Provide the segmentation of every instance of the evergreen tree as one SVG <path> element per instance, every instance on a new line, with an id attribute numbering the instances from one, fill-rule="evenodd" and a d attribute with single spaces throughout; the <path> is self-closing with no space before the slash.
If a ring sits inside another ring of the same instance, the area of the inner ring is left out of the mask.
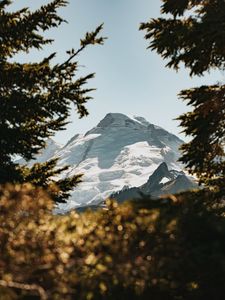
<path id="1" fill-rule="evenodd" d="M 178 70 L 181 63 L 190 70 L 190 76 L 194 75 L 201 76 L 205 73 L 213 69 L 224 70 L 225 64 L 225 0 L 163 0 L 162 13 L 169 14 L 169 18 L 165 17 L 161 17 L 157 19 L 153 19 L 146 23 L 141 24 L 140 29 L 146 31 L 145 39 L 150 40 L 149 48 L 155 51 L 168 61 L 167 66 Z M 224 193 L 225 171 L 224 145 L 225 139 L 225 86 L 222 82 L 211 86 L 203 86 L 187 90 L 181 91 L 180 97 L 193 107 L 192 111 L 182 115 L 178 119 L 186 135 L 192 136 L 192 140 L 181 147 L 183 153 L 181 160 L 186 166 L 190 173 L 198 176 L 200 183 L 204 183 Z"/>
<path id="2" fill-rule="evenodd" d="M 0 132 L 0 147 L 1 151 L 0 162 L 0 184 L 8 182 L 24 182 L 29 181 L 37 185 L 46 187 L 55 183 L 58 188 L 54 198 L 58 201 L 62 201 L 69 196 L 69 192 L 80 180 L 80 174 L 64 180 L 55 181 L 51 178 L 67 168 L 56 169 L 56 160 L 40 164 L 35 164 L 32 168 L 20 166 L 13 161 L 16 155 L 20 156 L 26 160 L 33 159 L 38 152 L 45 147 L 47 139 L 54 135 L 56 131 L 65 129 L 72 103 L 81 118 L 89 114 L 84 104 L 91 98 L 89 92 L 93 91 L 85 86 L 89 79 L 93 78 L 94 74 L 89 74 L 83 77 L 77 77 L 78 65 L 77 57 L 89 44 L 103 44 L 104 38 L 98 36 L 102 28 L 102 24 L 93 32 L 86 34 L 85 38 L 80 40 L 80 49 L 67 51 L 68 59 L 55 65 L 52 60 L 57 54 L 53 53 L 38 63 L 22 63 L 12 62 L 15 55 L 22 52 L 27 53 L 32 49 L 40 50 L 54 41 L 44 37 L 44 33 L 51 28 L 59 26 L 64 20 L 57 13 L 57 9 L 67 5 L 67 0 L 55 0 L 33 12 L 26 8 L 13 12 L 7 10 L 13 1 L 5 0 L 0 0 L 0 6 Z"/>

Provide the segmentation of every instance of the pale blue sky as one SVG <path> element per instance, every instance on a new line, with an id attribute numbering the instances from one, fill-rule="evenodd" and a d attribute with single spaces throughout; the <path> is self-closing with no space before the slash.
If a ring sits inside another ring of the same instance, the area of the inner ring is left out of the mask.
<path id="1" fill-rule="evenodd" d="M 173 119 L 188 109 L 177 97 L 179 90 L 203 84 L 214 83 L 222 80 L 222 74 L 216 73 L 199 78 L 190 79 L 186 70 L 182 70 L 178 73 L 165 67 L 165 62 L 156 54 L 146 50 L 147 43 L 144 39 L 144 33 L 138 30 L 140 23 L 160 15 L 160 0 L 70 0 L 70 4 L 66 7 L 59 10 L 60 13 L 70 24 L 63 24 L 60 28 L 52 30 L 48 35 L 55 39 L 55 43 L 41 52 L 36 51 L 24 56 L 19 56 L 20 61 L 33 61 L 38 60 L 52 52 L 58 52 L 56 61 L 61 62 L 66 58 L 65 51 L 79 45 L 79 39 L 83 37 L 86 31 L 90 31 L 104 21 L 104 30 L 102 34 L 108 37 L 104 46 L 91 47 L 80 55 L 81 74 L 86 74 L 92 72 L 96 72 L 96 78 L 90 82 L 89 86 L 98 88 L 92 94 L 94 98 L 87 106 L 91 114 L 86 118 L 79 120 L 74 112 L 71 117 L 71 122 L 68 126 L 67 130 L 57 134 L 55 138 L 58 142 L 64 143 L 74 135 L 85 132 L 97 124 L 108 112 L 118 112 L 143 116 L 150 122 L 161 126 L 171 132 L 178 134 L 181 130 Z M 13 6 L 17 8 L 28 6 L 35 8 L 50 1 L 44 0 L 15 0 Z"/>

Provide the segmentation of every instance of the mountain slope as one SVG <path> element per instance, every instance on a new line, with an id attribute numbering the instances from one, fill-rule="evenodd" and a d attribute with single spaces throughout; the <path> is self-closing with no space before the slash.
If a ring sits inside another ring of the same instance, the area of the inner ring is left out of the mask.
<path id="1" fill-rule="evenodd" d="M 113 193 L 110 197 L 120 202 L 131 199 L 140 199 L 143 195 L 150 196 L 154 198 L 164 194 L 171 194 L 178 193 L 183 191 L 192 189 L 197 188 L 197 184 L 192 180 L 187 177 L 182 171 L 173 170 L 169 170 L 165 162 L 162 162 L 159 166 L 149 178 L 147 182 L 140 187 L 136 187 L 124 189 L 116 193 Z"/>

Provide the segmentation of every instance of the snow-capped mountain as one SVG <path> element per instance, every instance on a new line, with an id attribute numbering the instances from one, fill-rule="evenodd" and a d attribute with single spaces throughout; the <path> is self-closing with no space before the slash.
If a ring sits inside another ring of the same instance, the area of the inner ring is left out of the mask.
<path id="1" fill-rule="evenodd" d="M 145 184 L 153 173 L 161 163 L 165 162 L 170 170 L 181 171 L 182 167 L 177 161 L 180 155 L 178 148 L 184 142 L 176 136 L 157 126 L 150 123 L 142 117 L 132 117 L 119 113 L 109 113 L 101 120 L 97 126 L 93 128 L 85 134 L 77 134 L 69 140 L 67 144 L 63 147 L 55 142 L 51 138 L 47 143 L 47 147 L 37 156 L 36 161 L 32 160 L 27 164 L 31 165 L 35 162 L 44 162 L 54 157 L 58 157 L 59 166 L 70 165 L 69 169 L 60 176 L 67 177 L 76 174 L 84 174 L 82 183 L 78 185 L 67 203 L 60 205 L 60 210 L 69 210 L 77 207 L 89 205 L 95 205 L 101 202 L 115 192 L 128 188 L 135 187 L 139 187 Z M 19 163 L 25 163 L 21 159 Z"/>
<path id="2" fill-rule="evenodd" d="M 105 117 L 98 125 L 83 135 L 76 135 L 63 147 L 55 154 L 59 159 L 59 165 L 70 165 L 69 170 L 61 176 L 64 177 L 82 173 L 84 174 L 83 181 L 74 191 L 71 198 L 68 203 L 60 206 L 60 209 L 67 210 L 80 206 L 97 204 L 115 192 L 121 190 L 125 187 L 137 187 L 146 183 L 149 177 L 162 162 L 166 162 L 170 169 L 181 170 L 181 165 L 176 161 L 180 155 L 178 149 L 183 142 L 179 138 L 163 129 L 150 123 L 141 117 L 131 117 L 118 113 L 109 113 Z"/>

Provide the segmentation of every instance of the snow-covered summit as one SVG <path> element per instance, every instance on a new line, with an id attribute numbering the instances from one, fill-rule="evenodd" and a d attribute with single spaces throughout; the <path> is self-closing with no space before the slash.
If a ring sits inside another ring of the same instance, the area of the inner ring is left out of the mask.
<path id="1" fill-rule="evenodd" d="M 59 165 L 70 165 L 70 169 L 62 176 L 69 176 L 80 173 L 84 173 L 83 182 L 74 191 L 71 198 L 67 204 L 61 206 L 61 208 L 66 210 L 89 204 L 96 204 L 115 192 L 121 190 L 125 186 L 130 187 L 139 186 L 145 183 L 153 172 L 162 162 L 166 162 L 169 168 L 180 170 L 181 166 L 177 161 L 180 155 L 178 149 L 182 142 L 178 137 L 159 127 L 150 123 L 142 117 L 132 117 L 119 113 L 109 113 L 93 128 L 83 135 L 76 135 L 62 148 L 58 151 L 56 155 L 59 159 Z"/>

